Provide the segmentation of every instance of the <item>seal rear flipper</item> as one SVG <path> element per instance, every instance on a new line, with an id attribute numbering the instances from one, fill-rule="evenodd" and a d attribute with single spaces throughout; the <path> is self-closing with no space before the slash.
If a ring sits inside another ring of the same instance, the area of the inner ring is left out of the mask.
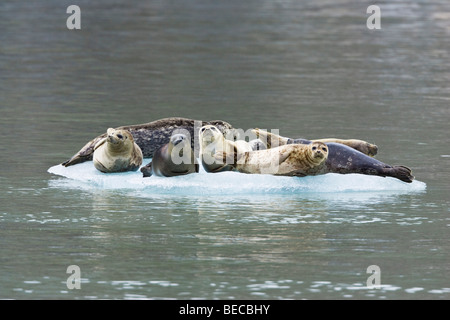
<path id="1" fill-rule="evenodd" d="M 152 162 L 150 162 L 150 163 L 140 169 L 140 170 L 143 174 L 143 177 L 148 177 L 152 176 Z"/>
<path id="2" fill-rule="evenodd" d="M 98 142 L 106 136 L 105 134 L 102 135 L 97 137 L 85 144 L 85 146 L 79 150 L 79 151 L 68 160 L 67 160 L 60 164 L 66 167 L 77 164 L 92 160 L 93 158 L 94 148 Z"/>
<path id="3" fill-rule="evenodd" d="M 411 169 L 405 166 L 397 165 L 399 166 L 394 166 L 390 168 L 386 176 L 390 176 L 396 178 L 400 180 L 408 183 L 412 183 L 415 177 L 412 174 L 412 173 Z"/>
<path id="4" fill-rule="evenodd" d="M 90 153 L 85 155 L 77 154 L 75 155 L 71 158 L 67 160 L 60 164 L 66 167 L 81 163 L 92 160 L 93 158 L 93 152 L 92 152 Z M 93 151 L 93 149 L 91 150 Z"/>
<path id="5" fill-rule="evenodd" d="M 291 175 L 295 177 L 305 177 L 308 175 L 301 171 L 296 171 L 291 174 Z"/>
<path id="6" fill-rule="evenodd" d="M 259 139 L 266 145 L 267 149 L 269 149 L 280 146 L 288 144 L 288 138 L 280 136 L 258 128 L 256 128 L 251 130 L 251 132 L 255 134 L 258 139 Z"/>
<path id="7" fill-rule="evenodd" d="M 327 138 L 323 138 L 321 139 L 315 139 L 311 141 L 315 142 L 316 141 L 326 143 L 337 143 L 345 145 L 358 151 L 364 154 L 372 157 L 375 156 L 378 152 L 378 147 L 374 144 L 361 140 L 357 139 L 347 139 Z"/>

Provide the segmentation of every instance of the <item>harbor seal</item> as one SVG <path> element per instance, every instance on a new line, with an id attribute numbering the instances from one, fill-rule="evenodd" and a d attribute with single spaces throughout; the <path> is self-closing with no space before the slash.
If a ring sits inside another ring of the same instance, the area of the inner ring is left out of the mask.
<path id="1" fill-rule="evenodd" d="M 107 173 L 130 171 L 136 171 L 141 166 L 143 159 L 143 155 L 139 146 L 135 143 L 132 135 L 127 130 L 117 130 L 110 127 L 107 131 L 107 136 L 95 144 L 93 155 L 93 162 L 96 169 L 102 172 Z"/>
<path id="2" fill-rule="evenodd" d="M 326 160 L 328 156 L 328 148 L 326 144 L 321 142 L 314 142 L 308 145 L 296 144 L 291 144 L 265 150 L 247 152 L 238 154 L 234 153 L 234 159 L 230 159 L 226 151 L 217 151 L 214 158 L 220 162 L 227 162 L 232 167 L 241 173 L 260 174 L 266 174 L 286 176 L 296 176 L 303 177 L 309 175 L 315 175 L 323 169 Z"/>
<path id="3" fill-rule="evenodd" d="M 376 146 L 361 140 L 350 139 L 354 141 L 336 139 L 331 139 L 327 141 L 323 141 L 328 147 L 328 156 L 325 167 L 319 174 L 333 172 L 345 174 L 348 173 L 356 173 L 383 176 L 389 176 L 394 177 L 406 182 L 412 182 L 414 178 L 411 173 L 410 169 L 404 166 L 391 166 L 375 159 L 370 157 L 376 154 L 378 149 Z M 151 158 L 156 150 L 168 143 L 175 129 L 185 129 L 189 131 L 191 140 L 191 146 L 194 150 L 195 157 L 198 158 L 197 150 L 199 150 L 197 143 L 198 129 L 208 124 L 214 125 L 225 137 L 235 129 L 228 123 L 221 120 L 205 121 L 183 118 L 166 118 L 143 124 L 119 127 L 115 129 L 124 129 L 129 131 L 133 137 L 136 143 L 141 149 L 144 157 Z M 95 145 L 107 135 L 103 134 L 86 143 L 74 156 L 61 164 L 65 166 L 69 166 L 86 161 L 92 160 Z M 310 144 L 312 141 L 305 139 L 294 139 L 278 136 L 273 140 L 278 142 L 279 145 L 290 144 Z M 269 142 L 268 149 L 272 148 L 271 139 L 263 138 L 264 133 L 260 130 L 261 135 L 259 138 L 264 141 Z M 221 164 L 222 170 L 234 170 L 231 166 Z"/>
<path id="4" fill-rule="evenodd" d="M 402 165 L 397 165 L 391 166 L 350 147 L 339 143 L 330 142 L 326 143 L 329 149 L 328 158 L 322 171 L 321 174 L 328 173 L 336 173 L 345 174 L 356 173 L 368 175 L 374 175 L 382 177 L 393 177 L 405 182 L 410 183 L 415 179 L 410 168 Z"/>
<path id="5" fill-rule="evenodd" d="M 307 173 L 310 175 L 318 175 L 330 173 L 348 174 L 357 173 L 355 174 L 373 175 L 383 177 L 392 177 L 408 183 L 413 182 L 414 177 L 410 168 L 402 165 L 396 165 L 392 166 L 378 160 L 344 144 L 333 142 L 326 142 L 328 149 L 328 156 L 324 162 L 324 164 Z M 250 152 L 255 153 L 264 152 L 273 149 L 282 150 L 278 148 L 295 144 L 290 143 L 281 146 L 265 150 Z M 300 145 L 310 145 L 317 142 L 302 139 Z M 235 167 L 228 157 L 227 166 L 233 169 Z M 215 157 L 223 163 L 223 158 L 220 154 Z M 246 155 L 244 154 L 244 160 Z M 235 161 L 240 159 L 234 159 Z"/>
<path id="6" fill-rule="evenodd" d="M 294 139 L 285 137 L 271 133 L 260 129 L 256 128 L 251 131 L 258 137 L 258 138 L 266 143 L 266 147 L 271 149 L 272 145 L 279 146 L 287 144 L 308 144 L 312 141 L 315 141 L 327 143 L 329 142 L 334 143 L 338 143 L 346 145 L 359 151 L 367 155 L 371 156 L 375 156 L 378 151 L 378 147 L 375 145 L 365 141 L 357 139 L 345 139 L 329 138 L 309 140 L 305 139 Z"/>
<path id="7" fill-rule="evenodd" d="M 238 154 L 253 150 L 252 145 L 244 140 L 239 140 L 233 141 L 225 138 L 224 134 L 214 125 L 207 125 L 200 128 L 199 132 L 200 146 L 200 157 L 202 165 L 206 172 L 219 172 L 232 170 L 232 168 L 226 164 L 218 162 L 214 157 L 215 152 L 223 151 L 230 155 L 231 153 Z M 233 133 L 229 134 L 234 137 Z"/>
<path id="8" fill-rule="evenodd" d="M 123 126 L 116 128 L 129 131 L 132 135 L 137 145 L 141 148 L 144 158 L 152 158 L 155 151 L 169 142 L 170 138 L 175 130 L 180 129 L 186 130 L 190 133 L 191 141 L 191 146 L 194 150 L 198 150 L 198 145 L 194 145 L 196 135 L 198 135 L 198 129 L 203 126 L 209 124 L 216 126 L 223 134 L 228 134 L 233 128 L 230 123 L 220 120 L 205 121 L 176 117 L 165 118 L 142 124 Z M 106 134 L 102 134 L 89 141 L 74 155 L 68 160 L 63 162 L 62 165 L 67 167 L 73 165 L 87 161 L 92 160 L 95 144 L 106 136 Z"/>
<path id="9" fill-rule="evenodd" d="M 175 176 L 184 175 L 192 173 L 197 173 L 199 170 L 199 165 L 195 161 L 194 153 L 192 150 L 190 141 L 186 134 L 177 133 L 171 136 L 170 142 L 157 150 L 154 154 L 151 162 L 140 169 L 143 174 L 143 177 L 149 177 L 153 175 L 158 176 L 170 177 Z"/>

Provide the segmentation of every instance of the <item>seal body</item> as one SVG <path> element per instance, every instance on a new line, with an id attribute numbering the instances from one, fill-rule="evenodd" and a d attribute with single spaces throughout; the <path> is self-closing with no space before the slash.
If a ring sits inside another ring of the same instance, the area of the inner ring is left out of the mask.
<path id="1" fill-rule="evenodd" d="M 143 155 L 139 146 L 135 143 L 132 135 L 127 130 L 117 130 L 110 127 L 107 131 L 107 136 L 99 141 L 94 147 L 93 160 L 95 168 L 102 172 L 107 173 L 130 171 L 136 171 L 141 166 L 143 159 Z"/>
<path id="2" fill-rule="evenodd" d="M 405 182 L 410 183 L 414 180 L 411 169 L 405 166 L 397 165 L 392 166 L 364 154 L 348 146 L 339 143 L 329 142 L 331 143 L 326 143 L 329 149 L 329 155 L 324 167 L 321 169 L 320 174 L 331 173 L 349 174 L 354 173 L 369 175 L 374 175 L 384 177 L 393 177 Z"/>
<path id="3" fill-rule="evenodd" d="M 141 168 L 144 177 L 148 177 L 153 175 L 158 176 L 169 177 L 189 174 L 199 172 L 199 165 L 195 161 L 195 157 L 191 147 L 191 141 L 185 134 L 175 134 L 170 138 L 170 142 L 155 151 L 151 162 L 147 165 Z"/>
<path id="4" fill-rule="evenodd" d="M 199 128 L 208 124 L 212 124 L 224 134 L 226 134 L 233 129 L 231 125 L 224 121 L 220 120 L 204 121 L 177 117 L 172 118 L 166 118 L 147 123 L 142 124 L 119 127 L 115 129 L 121 130 L 121 129 L 129 131 L 132 135 L 136 144 L 140 147 L 145 158 L 152 158 L 155 151 L 168 143 L 175 130 L 181 130 L 190 136 L 191 146 L 194 150 L 198 150 L 198 145 L 196 137 Z M 63 166 L 69 166 L 91 160 L 93 155 L 95 145 L 101 140 L 106 137 L 106 133 L 96 137 L 87 143 L 74 155 L 68 160 L 62 163 Z"/>
<path id="5" fill-rule="evenodd" d="M 374 175 L 384 177 L 393 177 L 405 182 L 410 183 L 414 180 L 411 169 L 405 166 L 399 165 L 391 166 L 372 157 L 377 154 L 378 150 L 377 146 L 362 140 L 352 139 L 347 140 L 330 138 L 317 140 L 297 139 L 288 138 L 277 135 L 258 129 L 252 130 L 261 140 L 266 142 L 268 149 L 273 145 L 306 144 L 310 144 L 314 142 L 319 141 L 326 143 L 328 147 L 328 157 L 323 167 L 318 174 L 335 173 L 347 174 L 356 173 L 368 175 Z"/>
<path id="6" fill-rule="evenodd" d="M 350 147 L 359 151 L 364 154 L 371 156 L 375 156 L 378 151 L 378 147 L 375 145 L 365 141 L 357 139 L 347 139 L 329 138 L 309 140 L 305 139 L 293 139 L 281 136 L 257 128 L 252 130 L 252 131 L 260 140 L 265 142 L 267 148 L 279 146 L 287 144 L 308 144 L 312 141 L 316 141 L 326 143 L 339 143 Z"/>
<path id="7" fill-rule="evenodd" d="M 217 152 L 224 152 L 228 154 L 238 154 L 250 151 L 253 151 L 252 145 L 244 140 L 233 141 L 225 138 L 224 134 L 214 125 L 208 125 L 201 127 L 199 132 L 200 144 L 200 157 L 202 165 L 206 172 L 215 172 L 230 171 L 234 168 L 225 163 L 216 161 L 214 154 Z"/>
<path id="8" fill-rule="evenodd" d="M 222 160 L 233 163 L 231 165 L 238 171 L 243 173 L 258 174 L 266 174 L 288 176 L 303 176 L 320 174 L 325 164 L 328 154 L 328 149 L 327 145 L 321 142 L 315 142 L 308 145 L 296 144 L 291 144 L 265 150 L 246 152 L 240 155 L 236 154 L 232 160 L 225 152 L 218 152 L 215 156 L 218 161 Z"/>

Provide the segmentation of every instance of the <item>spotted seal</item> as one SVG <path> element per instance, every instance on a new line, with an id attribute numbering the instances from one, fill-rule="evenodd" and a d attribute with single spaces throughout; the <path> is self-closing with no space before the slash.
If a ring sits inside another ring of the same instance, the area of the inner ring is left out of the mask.
<path id="1" fill-rule="evenodd" d="M 185 134 L 177 133 L 171 136 L 169 143 L 163 146 L 154 152 L 152 161 L 148 164 L 140 169 L 144 177 L 148 177 L 153 175 L 158 176 L 170 177 L 199 172 L 199 166 L 195 160 L 194 153 L 191 147 L 190 139 Z"/>
<path id="2" fill-rule="evenodd" d="M 410 183 L 414 180 L 411 169 L 402 165 L 396 165 L 392 166 L 376 159 L 371 156 L 376 153 L 378 149 L 375 145 L 367 144 L 367 142 L 360 140 L 323 139 L 328 147 L 328 156 L 322 168 L 313 174 L 316 175 L 330 173 L 350 174 L 355 173 L 369 175 L 374 175 L 384 177 L 393 177 L 405 182 Z M 268 148 L 272 147 L 270 141 L 274 144 L 288 145 L 291 144 L 303 144 L 307 145 L 313 143 L 313 141 L 304 139 L 295 139 L 287 138 L 276 135 L 266 133 L 258 129 L 254 131 L 262 134 L 257 136 L 263 140 L 267 139 Z M 314 140 L 314 142 L 319 142 L 323 140 Z"/>
<path id="3" fill-rule="evenodd" d="M 243 173 L 280 175 L 285 176 L 301 176 L 314 175 L 321 171 L 325 164 L 328 154 L 328 149 L 327 145 L 321 142 L 314 142 L 308 145 L 296 144 L 289 144 L 278 147 L 265 150 L 233 154 L 234 158 L 230 161 L 229 156 L 226 151 L 219 151 L 214 154 L 215 158 L 218 162 L 229 163 L 232 168 Z"/>
<path id="4" fill-rule="evenodd" d="M 110 127 L 107 131 L 107 136 L 95 144 L 93 156 L 93 162 L 96 169 L 102 172 L 107 173 L 130 171 L 136 171 L 141 166 L 143 159 L 143 155 L 139 146 L 135 143 L 132 135 L 126 130 L 117 130 Z"/>

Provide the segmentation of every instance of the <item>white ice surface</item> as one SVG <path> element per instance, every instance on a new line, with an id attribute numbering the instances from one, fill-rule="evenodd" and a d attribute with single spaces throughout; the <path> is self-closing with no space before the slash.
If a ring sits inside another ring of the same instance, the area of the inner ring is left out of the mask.
<path id="1" fill-rule="evenodd" d="M 160 194 L 193 194 L 197 195 L 210 194 L 225 194 L 229 195 L 260 194 L 336 193 L 389 191 L 406 192 L 421 192 L 426 190 L 426 183 L 416 180 L 412 183 L 406 183 L 397 179 L 355 174 L 329 174 L 317 176 L 300 177 L 284 177 L 268 175 L 251 174 L 244 174 L 236 172 L 206 173 L 200 165 L 200 173 L 173 177 L 160 177 L 154 176 L 143 179 L 141 171 L 108 174 L 102 173 L 95 169 L 91 160 L 83 163 L 68 167 L 56 165 L 48 169 L 49 173 L 67 178 L 64 182 L 65 187 L 89 189 L 125 189 L 140 190 L 151 193 Z M 144 159 L 144 166 L 152 159 Z"/>

